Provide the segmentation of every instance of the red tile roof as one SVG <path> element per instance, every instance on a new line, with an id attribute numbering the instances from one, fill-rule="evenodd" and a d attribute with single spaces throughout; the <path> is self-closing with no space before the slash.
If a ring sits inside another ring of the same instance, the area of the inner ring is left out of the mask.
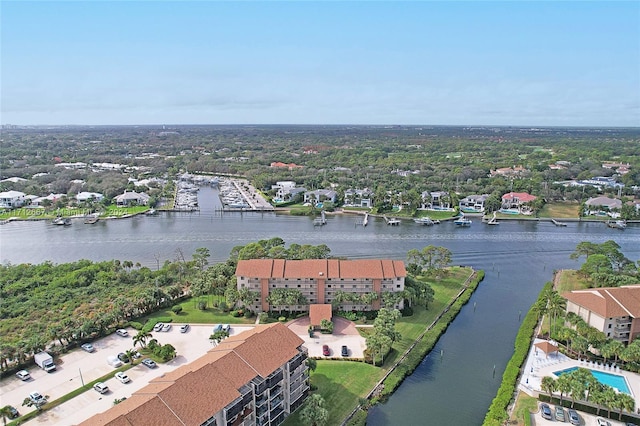
<path id="1" fill-rule="evenodd" d="M 331 304 L 311 304 L 309 307 L 310 324 L 314 326 L 320 326 L 323 319 L 332 320 L 332 308 Z"/>
<path id="2" fill-rule="evenodd" d="M 406 269 L 403 261 L 393 260 L 348 260 L 326 259 L 294 260 L 270 259 L 239 260 L 236 271 L 236 277 L 267 278 L 313 278 L 320 277 L 336 279 L 343 278 L 390 279 L 400 277 L 406 277 Z"/>
<path id="3" fill-rule="evenodd" d="M 604 288 L 595 288 L 583 290 L 575 290 L 561 295 L 568 300 L 604 318 L 620 317 L 629 316 L 635 318 L 640 318 L 640 285 Z"/>
<path id="4" fill-rule="evenodd" d="M 502 200 L 509 200 L 517 198 L 520 202 L 524 203 L 536 200 L 537 198 L 538 197 L 522 192 L 519 193 L 515 192 L 509 192 L 511 193 L 507 193 L 502 196 Z"/>
<path id="5" fill-rule="evenodd" d="M 135 426 L 152 424 L 161 426 L 186 425 L 200 425 L 240 396 L 238 389 L 255 377 L 260 376 L 264 378 L 298 354 L 298 348 L 304 341 L 280 323 L 256 326 L 254 329 L 226 339 L 202 357 L 171 372 L 152 380 L 148 385 L 136 392 L 129 398 L 112 408 L 85 421 L 81 425 Z"/>

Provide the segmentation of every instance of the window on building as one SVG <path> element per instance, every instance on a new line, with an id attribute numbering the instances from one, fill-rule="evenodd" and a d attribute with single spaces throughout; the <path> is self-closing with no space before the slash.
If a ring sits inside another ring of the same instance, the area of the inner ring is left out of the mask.
<path id="1" fill-rule="evenodd" d="M 396 287 L 399 288 L 402 286 L 399 284 L 398 283 Z"/>
<path id="2" fill-rule="evenodd" d="M 284 287 L 287 288 L 288 288 L 288 284 L 285 284 Z"/>
<path id="3" fill-rule="evenodd" d="M 299 284 L 296 286 L 299 288 L 301 288 L 301 285 Z"/>
<path id="4" fill-rule="evenodd" d="M 344 288 L 344 285 L 340 285 L 340 288 Z"/>
<path id="5" fill-rule="evenodd" d="M 328 284 L 327 287 L 330 288 L 331 288 L 331 284 Z"/>

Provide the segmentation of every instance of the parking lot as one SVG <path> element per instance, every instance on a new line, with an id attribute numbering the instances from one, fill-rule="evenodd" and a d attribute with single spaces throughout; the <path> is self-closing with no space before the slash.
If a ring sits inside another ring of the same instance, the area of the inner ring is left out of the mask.
<path id="1" fill-rule="evenodd" d="M 532 414 L 532 425 L 541 426 L 555 424 L 562 424 L 563 422 L 554 419 L 550 420 L 542 418 L 540 408 L 536 413 Z M 578 411 L 581 426 L 598 426 L 597 420 L 598 416 L 593 415 L 585 413 Z M 613 426 L 625 426 L 625 423 L 621 422 L 611 419 L 607 421 Z M 548 404 L 550 408 L 553 415 L 555 411 L 555 405 L 551 404 Z M 607 411 L 603 409 L 601 413 L 606 415 Z M 614 412 L 612 416 L 617 417 L 617 412 Z M 567 416 L 567 408 L 564 408 L 565 414 Z M 570 424 L 567 418 L 565 424 Z"/>
<path id="2" fill-rule="evenodd" d="M 115 399 L 129 396 L 135 391 L 145 386 L 152 379 L 196 359 L 206 353 L 213 346 L 209 339 L 213 329 L 213 325 L 192 325 L 186 333 L 180 333 L 178 324 L 174 324 L 169 332 L 153 332 L 153 337 L 161 344 L 171 343 L 176 349 L 177 357 L 168 363 L 159 365 L 154 370 L 139 364 L 125 372 L 132 379 L 126 385 L 113 378 L 105 381 L 109 388 L 108 392 L 103 395 L 91 389 L 24 424 L 69 425 L 80 423 L 95 414 L 106 410 L 112 406 Z M 34 364 L 28 370 L 32 378 L 26 382 L 14 377 L 5 378 L 0 387 L 0 399 L 3 405 L 13 405 L 22 415 L 36 409 L 31 407 L 23 407 L 22 403 L 30 392 L 36 391 L 45 396 L 51 401 L 59 398 L 82 386 L 82 382 L 87 383 L 116 370 L 107 363 L 107 357 L 115 355 L 133 348 L 132 338 L 138 331 L 128 328 L 129 337 L 122 337 L 115 334 L 92 342 L 96 352 L 90 353 L 77 349 L 56 359 L 56 371 L 48 374 Z M 253 326 L 231 326 L 230 335 L 236 335 Z"/>

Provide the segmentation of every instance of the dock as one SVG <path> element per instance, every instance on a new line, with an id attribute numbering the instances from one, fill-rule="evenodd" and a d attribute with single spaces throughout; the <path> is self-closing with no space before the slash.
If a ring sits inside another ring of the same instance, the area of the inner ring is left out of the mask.
<path id="1" fill-rule="evenodd" d="M 368 224 L 368 218 L 369 214 L 367 211 L 367 214 L 366 212 L 363 220 L 362 225 L 366 227 Z"/>
<path id="2" fill-rule="evenodd" d="M 383 217 L 387 225 L 396 226 L 397 226 L 400 224 L 400 220 L 395 218 L 387 218 L 385 214 Z"/>
<path id="3" fill-rule="evenodd" d="M 551 222 L 556 226 L 561 227 L 566 227 L 567 225 L 566 223 L 557 221 L 558 220 L 552 219 L 551 218 Z"/>
<path id="4" fill-rule="evenodd" d="M 322 226 L 326 224 L 327 223 L 326 221 L 325 212 L 323 209 L 321 212 L 321 217 L 317 218 L 315 218 L 313 222 L 314 226 Z"/>
<path id="5" fill-rule="evenodd" d="M 496 212 L 494 212 L 492 218 L 487 221 L 486 224 L 489 225 L 499 225 L 499 222 L 497 221 Z"/>

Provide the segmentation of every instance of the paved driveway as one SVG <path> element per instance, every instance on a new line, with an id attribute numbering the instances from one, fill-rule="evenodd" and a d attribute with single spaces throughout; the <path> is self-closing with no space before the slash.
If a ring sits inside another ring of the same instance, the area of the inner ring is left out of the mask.
<path id="1" fill-rule="evenodd" d="M 80 423 L 96 413 L 104 411 L 113 406 L 114 399 L 130 396 L 133 392 L 145 386 L 150 380 L 198 358 L 206 353 L 213 346 L 208 338 L 213 333 L 213 325 L 192 325 L 187 333 L 179 333 L 179 324 L 174 324 L 170 332 L 152 332 L 153 336 L 162 344 L 171 343 L 176 349 L 177 357 L 168 363 L 158 365 L 158 368 L 150 369 L 140 364 L 128 370 L 127 374 L 131 379 L 131 383 L 123 384 L 113 378 L 105 381 L 110 390 L 102 395 L 93 390 L 89 390 L 66 402 L 46 412 L 25 424 L 36 425 L 71 425 Z M 3 405 L 13 405 L 23 414 L 35 410 L 21 405 L 30 392 L 36 391 L 54 400 L 81 386 L 82 380 L 87 383 L 115 370 L 106 362 L 107 356 L 116 355 L 133 347 L 132 338 L 138 332 L 128 328 L 129 337 L 121 337 L 114 334 L 92 342 L 97 351 L 88 353 L 78 349 L 57 358 L 57 371 L 48 374 L 34 365 L 29 371 L 33 378 L 25 383 L 14 377 L 10 377 L 2 381 L 0 388 L 0 399 Z M 230 334 L 234 335 L 253 327 L 232 325 Z"/>
<path id="2" fill-rule="evenodd" d="M 349 352 L 349 358 L 363 359 L 366 346 L 364 338 L 360 336 L 353 322 L 341 317 L 334 317 L 332 320 L 334 324 L 334 329 L 333 334 L 322 334 L 318 331 L 314 332 L 314 337 L 310 338 L 307 331 L 310 324 L 310 318 L 308 316 L 294 320 L 287 325 L 290 329 L 305 341 L 304 345 L 307 349 L 310 357 L 323 358 L 322 346 L 326 344 L 330 349 L 330 357 L 341 357 L 341 345 L 347 345 Z"/>

